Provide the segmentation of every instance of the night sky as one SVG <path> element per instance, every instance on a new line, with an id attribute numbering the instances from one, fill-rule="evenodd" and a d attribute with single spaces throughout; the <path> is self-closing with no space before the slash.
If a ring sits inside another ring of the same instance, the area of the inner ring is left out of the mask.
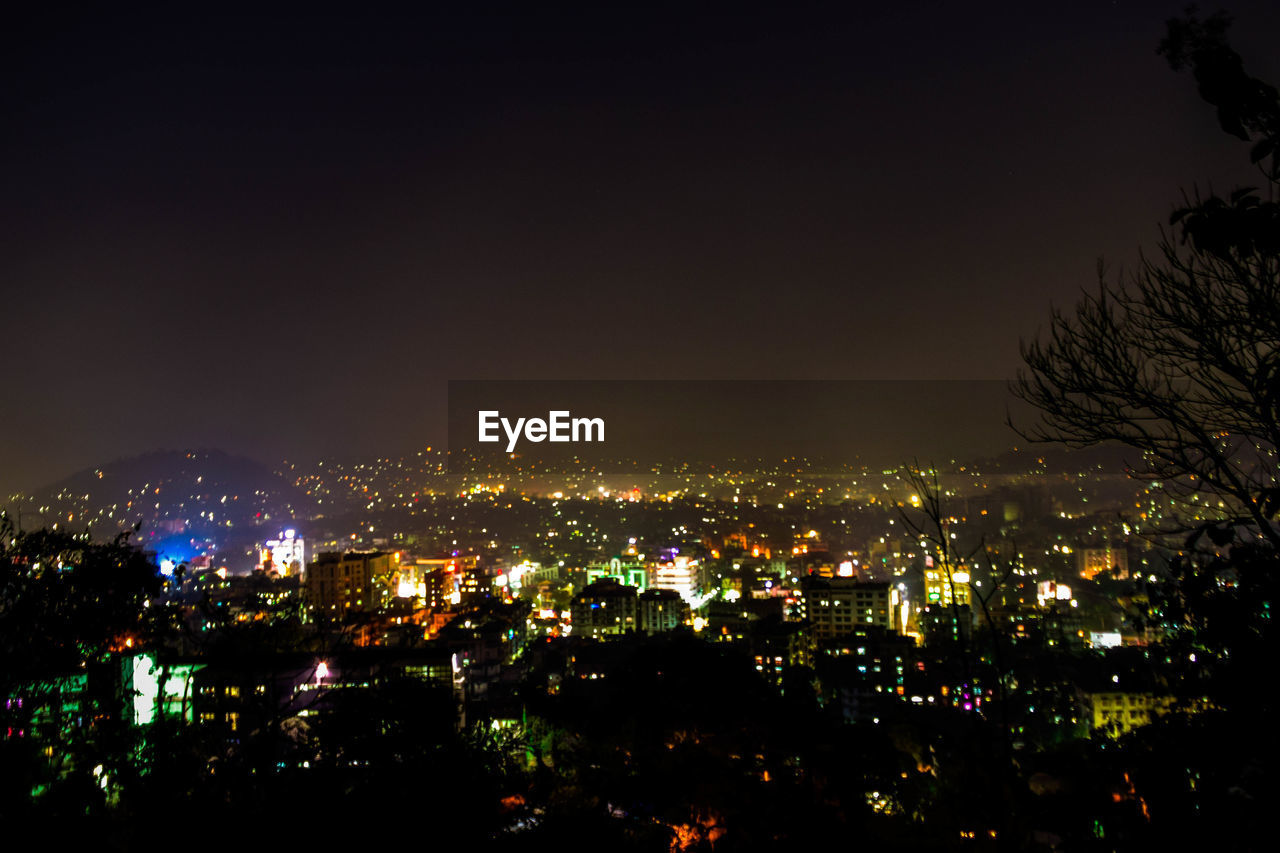
<path id="1" fill-rule="evenodd" d="M 837 13 L 819 6 L 590 4 L 583 9 L 465 4 L 402 18 L 362 11 L 307 16 L 103 10 L 6 21 L 3 38 L 0 354 L 4 371 L 0 489 L 33 488 L 93 464 L 157 448 L 214 447 L 263 458 L 405 453 L 442 438 L 447 379 L 538 378 L 994 379 L 1014 374 L 1020 342 L 1091 281 L 1098 256 L 1130 264 L 1192 182 L 1224 188 L 1250 179 L 1245 145 L 1223 135 L 1188 74 L 1174 74 L 1154 51 L 1178 3 L 859 4 Z M 1280 82 L 1280 4 L 1235 2 L 1232 40 L 1254 75 Z"/>

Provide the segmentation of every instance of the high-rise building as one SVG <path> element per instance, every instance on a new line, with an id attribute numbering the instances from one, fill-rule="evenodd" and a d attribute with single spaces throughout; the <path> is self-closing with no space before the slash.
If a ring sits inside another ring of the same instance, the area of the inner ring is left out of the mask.
<path id="1" fill-rule="evenodd" d="M 308 565 L 305 579 L 308 602 L 313 611 L 322 616 L 339 617 L 351 611 L 374 610 L 384 605 L 393 593 L 392 583 L 397 576 L 393 562 L 394 554 L 382 552 L 324 552 Z"/>
<path id="2" fill-rule="evenodd" d="M 586 587 L 571 600 L 572 631 L 574 636 L 597 638 L 620 635 L 635 631 L 638 626 L 638 601 L 637 588 L 620 584 L 614 578 L 603 578 Z"/>
<path id="3" fill-rule="evenodd" d="M 689 607 L 679 594 L 671 590 L 651 589 L 640 593 L 638 597 L 638 627 L 646 633 L 659 633 L 674 630 L 686 622 L 690 612 Z"/>
<path id="4" fill-rule="evenodd" d="M 821 641 L 838 637 L 858 629 L 873 626 L 892 631 L 899 631 L 901 626 L 897 625 L 896 613 L 889 583 L 864 583 L 852 578 L 825 578 L 810 575 L 803 580 L 801 586 L 804 608 L 814 639 Z"/>
<path id="5" fill-rule="evenodd" d="M 1110 544 L 1099 548 L 1081 548 L 1076 551 L 1081 576 L 1090 579 L 1103 572 L 1113 572 L 1118 579 L 1124 580 L 1129 578 L 1128 555 L 1124 547 L 1114 547 Z"/>

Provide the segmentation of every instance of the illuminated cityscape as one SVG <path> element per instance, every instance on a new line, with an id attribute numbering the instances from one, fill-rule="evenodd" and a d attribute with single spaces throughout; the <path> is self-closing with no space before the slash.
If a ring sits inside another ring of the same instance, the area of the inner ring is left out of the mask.
<path id="1" fill-rule="evenodd" d="M 364 11 L 146 16 L 129 10 L 25 11 L 16 20 L 5 103 L 11 171 L 2 267 L 14 286 L 0 324 L 8 376 L 0 431 L 0 819 L 13 843 L 100 850 L 351 848 L 403 843 L 464 849 L 719 851 L 774 849 L 1125 851 L 1274 848 L 1276 595 L 1280 579 L 1280 99 L 1270 4 L 1242 2 L 1237 19 L 1152 3 L 1061 8 L 740 7 L 424 8 L 397 17 Z"/>
<path id="2" fill-rule="evenodd" d="M 131 634 L 118 639 L 116 696 L 133 696 L 131 723 L 140 733 L 162 720 L 197 728 L 239 754 L 271 724 L 294 734 L 271 771 L 287 778 L 334 759 L 322 735 L 353 689 L 377 697 L 405 682 L 456 709 L 447 731 L 479 725 L 510 735 L 517 775 L 579 758 L 542 756 L 535 732 L 573 731 L 565 715 L 580 702 L 625 702 L 649 666 L 715 666 L 759 677 L 767 699 L 816 724 L 867 727 L 872 741 L 912 725 L 931 756 L 874 781 L 871 813 L 901 817 L 916 776 L 934 781 L 943 743 L 931 741 L 953 726 L 976 732 L 1005 719 L 1008 750 L 1030 757 L 1084 742 L 1096 749 L 1167 714 L 1210 707 L 1204 695 L 1187 706 L 1174 687 L 1174 666 L 1151 655 L 1165 637 L 1155 601 L 1170 569 L 1157 537 L 1175 507 L 1160 486 L 1127 478 L 1114 453 L 1015 451 L 990 460 L 953 461 L 935 471 L 946 515 L 946 547 L 915 529 L 923 503 L 906 468 L 824 468 L 793 458 L 761 470 L 726 468 L 711 476 L 660 470 L 627 481 L 588 472 L 539 472 L 549 491 L 528 490 L 523 473 L 445 474 L 437 452 L 408 459 L 278 466 L 257 517 L 211 532 L 199 467 L 218 468 L 220 457 L 173 453 L 171 463 L 187 475 L 124 488 L 154 496 L 143 524 L 161 526 L 189 552 L 149 599 L 180 632 L 158 648 Z M 31 499 L 70 531 L 112 524 L 109 497 L 61 490 Z M 804 779 L 805 751 L 778 743 L 752 761 L 730 760 L 734 777 Z M 1102 831 L 1141 819 L 1114 804 L 1095 813 Z M 90 474 L 98 483 L 128 475 L 126 460 Z M 87 688 L 75 681 L 61 686 L 68 711 Z M 224 657 L 226 643 L 250 643 L 254 657 Z M 695 753 L 714 747 L 709 733 L 686 734 Z M 530 825 L 538 823 L 527 799 L 509 818 Z M 1005 831 L 1006 824 L 990 817 L 973 832 Z M 594 683 L 621 681 L 598 696 Z M 714 715 L 698 725 L 729 725 Z"/>

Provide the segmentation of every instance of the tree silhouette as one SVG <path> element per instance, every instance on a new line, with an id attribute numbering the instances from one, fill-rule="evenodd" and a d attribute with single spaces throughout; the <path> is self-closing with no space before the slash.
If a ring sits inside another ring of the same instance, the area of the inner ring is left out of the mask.
<path id="1" fill-rule="evenodd" d="M 1272 607 L 1280 580 L 1280 487 L 1276 479 L 1280 438 L 1280 92 L 1250 75 L 1226 39 L 1229 20 L 1221 13 L 1202 20 L 1192 13 L 1170 22 L 1159 51 L 1175 70 L 1189 69 L 1224 131 L 1251 144 L 1248 155 L 1260 174 L 1260 187 L 1241 187 L 1223 196 L 1193 191 L 1172 215 L 1155 252 L 1126 278 L 1109 279 L 1100 265 L 1096 292 L 1086 293 L 1073 311 L 1054 310 L 1046 337 L 1022 345 L 1024 367 L 1013 384 L 1014 394 L 1038 409 L 1038 420 L 1013 426 L 1024 438 L 1085 446 L 1117 441 L 1136 451 L 1130 473 L 1158 484 L 1179 506 L 1177 526 L 1164 529 L 1169 581 L 1149 586 L 1163 641 L 1147 655 L 1169 665 L 1172 687 L 1195 714 L 1170 716 L 1132 733 L 1112 753 L 1128 787 L 1115 802 L 1142 801 L 1144 843 L 1182 847 L 1220 838 L 1229 824 L 1235 840 L 1270 831 L 1260 804 L 1274 799 L 1278 786 L 1261 768 L 1275 765 L 1280 748 L 1271 720 L 1276 704 L 1259 685 L 1277 650 Z"/>
<path id="2" fill-rule="evenodd" d="M 147 608 L 148 599 L 159 591 L 162 582 L 152 561 L 128 541 L 128 532 L 107 543 L 95 543 L 85 534 L 51 530 L 19 531 L 0 514 L 0 677 L 0 751 L 3 759 L 5 791 L 0 816 L 30 816 L 34 793 L 44 793 L 42 809 L 81 815 L 104 802 L 105 778 L 125 764 L 134 742 L 121 718 L 114 671 L 119 655 L 144 644 L 162 625 L 165 614 Z"/>
<path id="3" fill-rule="evenodd" d="M 1224 40 L 1228 20 L 1220 13 L 1202 21 L 1193 16 L 1171 21 L 1160 51 L 1175 69 L 1190 68 L 1205 99 L 1216 107 L 1222 129 L 1253 144 L 1249 156 L 1259 170 L 1263 189 L 1244 187 L 1223 196 L 1193 192 L 1173 214 L 1153 256 L 1144 256 L 1133 275 L 1111 280 L 1100 263 L 1096 293 L 1086 293 L 1074 311 L 1054 310 L 1047 335 L 1022 345 L 1024 367 L 1013 384 L 1014 394 L 1039 409 L 1038 421 L 1011 425 L 1027 439 L 1086 446 L 1118 441 L 1140 452 L 1131 462 L 1133 475 L 1156 481 L 1178 500 L 1209 493 L 1215 501 L 1197 506 L 1199 522 L 1224 524 L 1280 547 L 1280 491 L 1277 487 L 1277 449 L 1280 445 L 1280 269 L 1280 97 L 1275 88 L 1246 74 L 1241 59 Z"/>

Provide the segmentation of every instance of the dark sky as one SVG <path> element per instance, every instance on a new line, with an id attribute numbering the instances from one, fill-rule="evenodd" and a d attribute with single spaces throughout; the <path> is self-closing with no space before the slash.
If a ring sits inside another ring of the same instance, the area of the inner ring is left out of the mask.
<path id="1" fill-rule="evenodd" d="M 1222 134 L 1187 74 L 1173 74 L 1154 49 L 1181 2 L 1036 4 L 1021 2 L 714 6 L 594 3 L 582 8 L 459 3 L 409 19 L 362 11 L 269 16 L 207 11 L 58 13 L 7 22 L 3 36 L 0 356 L 5 377 L 0 435 L 0 488 L 30 488 L 89 465 L 160 447 L 216 447 L 269 460 L 327 453 L 403 453 L 442 437 L 446 380 L 487 378 L 986 379 L 1012 375 L 1020 341 L 1091 281 L 1098 256 L 1131 263 L 1186 186 L 1248 181 L 1245 147 Z M 1234 3 L 1233 41 L 1255 75 L 1277 81 L 1278 4 Z"/>

